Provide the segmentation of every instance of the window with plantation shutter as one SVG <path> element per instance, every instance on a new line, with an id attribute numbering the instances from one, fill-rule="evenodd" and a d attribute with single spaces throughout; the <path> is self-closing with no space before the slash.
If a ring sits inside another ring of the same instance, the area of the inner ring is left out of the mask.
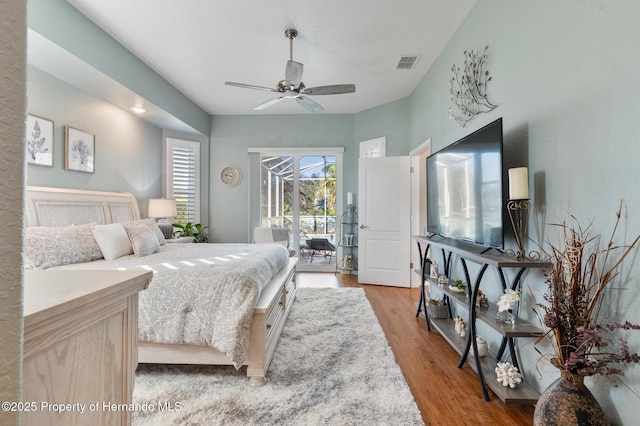
<path id="1" fill-rule="evenodd" d="M 166 186 L 167 198 L 172 198 L 176 200 L 177 210 L 177 215 L 173 221 L 177 223 L 200 223 L 200 201 L 199 173 L 200 155 L 200 146 L 199 142 L 190 141 L 178 139 L 167 138 L 166 151 L 167 165 L 166 172 L 167 182 Z"/>

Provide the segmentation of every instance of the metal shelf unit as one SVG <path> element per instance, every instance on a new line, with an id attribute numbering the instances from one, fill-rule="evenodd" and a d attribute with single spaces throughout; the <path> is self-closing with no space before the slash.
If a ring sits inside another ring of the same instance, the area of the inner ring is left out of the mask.
<path id="1" fill-rule="evenodd" d="M 339 225 L 338 242 L 338 246 L 342 248 L 342 259 L 337 259 L 336 264 L 336 271 L 347 271 L 351 273 L 358 270 L 357 258 L 358 236 L 358 217 L 356 208 L 352 205 L 349 205 L 347 211 L 341 215 Z"/>
<path id="2" fill-rule="evenodd" d="M 468 357 L 470 349 L 473 348 L 473 361 L 468 364 L 478 375 L 484 399 L 490 401 L 488 387 L 505 403 L 535 403 L 539 396 L 536 391 L 524 382 L 520 383 L 516 389 L 506 387 L 494 380 L 485 381 L 484 371 L 493 371 L 496 362 L 501 360 L 507 347 L 513 364 L 520 369 L 515 348 L 515 338 L 521 337 L 528 338 L 541 336 L 544 332 L 535 325 L 520 319 L 513 325 L 499 323 L 496 319 L 497 309 L 494 305 L 487 308 L 477 308 L 475 302 L 484 274 L 489 266 L 497 267 L 503 292 L 507 287 L 515 290 L 519 287 L 523 274 L 527 268 L 537 268 L 545 266 L 546 262 L 525 260 L 519 261 L 493 249 L 483 251 L 477 246 L 458 241 L 435 237 L 413 236 L 418 245 L 421 265 L 421 297 L 417 307 L 416 318 L 422 311 L 425 315 L 427 328 L 430 332 L 432 325 L 461 356 L 457 368 L 462 368 Z M 452 254 L 458 255 L 468 284 L 466 294 L 452 292 L 447 285 L 442 286 L 436 280 L 429 277 L 430 261 L 427 256 L 430 246 L 441 249 L 445 275 L 449 276 Z M 467 337 L 461 337 L 455 332 L 452 318 L 440 319 L 430 318 L 427 309 L 427 293 L 425 284 L 429 284 L 429 291 L 436 289 L 443 293 L 448 303 L 453 303 L 464 308 L 468 311 L 467 323 L 469 327 Z M 480 321 L 490 327 L 502 336 L 502 341 L 497 354 L 488 353 L 486 357 L 479 358 L 476 340 L 476 321 Z M 481 265 L 477 277 L 472 282 L 467 265 L 467 260 Z M 518 270 L 513 280 L 508 284 L 502 268 L 514 268 Z"/>

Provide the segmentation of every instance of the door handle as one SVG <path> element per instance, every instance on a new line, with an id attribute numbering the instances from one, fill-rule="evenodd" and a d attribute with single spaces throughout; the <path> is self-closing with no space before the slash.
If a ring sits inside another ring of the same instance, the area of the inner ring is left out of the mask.
<path id="1" fill-rule="evenodd" d="M 360 225 L 359 228 L 361 229 L 365 229 L 369 227 L 365 225 L 364 225 Z"/>

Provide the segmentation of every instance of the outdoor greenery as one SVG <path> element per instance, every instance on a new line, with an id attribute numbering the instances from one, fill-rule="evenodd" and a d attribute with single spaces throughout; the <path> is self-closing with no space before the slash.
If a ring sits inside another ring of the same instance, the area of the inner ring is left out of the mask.
<path id="1" fill-rule="evenodd" d="M 300 215 L 305 216 L 336 216 L 336 168 L 335 164 L 330 164 L 323 168 L 323 174 L 313 173 L 310 180 L 304 180 L 300 182 L 300 200 L 301 204 Z M 291 195 L 285 201 L 285 215 L 287 210 L 292 212 L 291 201 Z"/>
<path id="2" fill-rule="evenodd" d="M 335 232 L 336 200 L 336 164 L 329 162 L 323 157 L 319 157 L 317 166 L 310 175 L 308 170 L 305 176 L 300 178 L 298 195 L 299 201 L 300 228 L 301 234 L 330 234 Z M 294 205 L 293 182 L 290 168 L 291 164 L 290 157 L 274 157 L 271 162 L 263 162 L 262 217 L 275 219 L 268 226 L 282 226 L 287 227 L 287 222 L 293 215 Z M 263 184 L 269 182 L 271 186 Z M 324 159 L 326 164 L 321 164 Z"/>

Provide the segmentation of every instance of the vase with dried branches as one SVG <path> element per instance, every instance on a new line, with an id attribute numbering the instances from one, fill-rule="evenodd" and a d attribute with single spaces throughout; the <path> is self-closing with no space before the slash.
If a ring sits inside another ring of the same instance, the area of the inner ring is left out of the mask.
<path id="1" fill-rule="evenodd" d="M 607 322 L 604 317 L 609 318 L 615 312 L 604 312 L 603 301 L 608 292 L 620 290 L 625 284 L 620 274 L 620 268 L 624 260 L 635 249 L 640 239 L 640 235 L 628 245 L 617 245 L 614 240 L 620 222 L 622 203 L 616 213 L 615 225 L 606 246 L 602 247 L 600 236 L 591 236 L 591 226 L 581 227 L 574 216 L 570 215 L 568 220 L 556 225 L 559 231 L 559 244 L 549 244 L 548 254 L 550 267 L 544 271 L 547 290 L 544 296 L 544 302 L 534 305 L 547 330 L 546 334 L 537 340 L 536 344 L 545 339 L 550 339 L 553 353 L 549 358 L 551 363 L 561 371 L 561 377 L 544 392 L 536 405 L 534 424 L 546 424 L 551 418 L 562 424 L 583 424 L 580 416 L 588 416 L 591 424 L 609 424 L 595 399 L 583 382 L 585 376 L 600 375 L 606 376 L 625 375 L 619 364 L 640 362 L 638 353 L 630 353 L 626 340 L 619 337 L 616 345 L 610 340 L 617 330 L 640 330 L 640 325 L 627 322 Z M 579 393 L 585 394 L 585 399 L 578 401 L 575 396 Z M 620 285 L 613 287 L 614 282 Z"/>

